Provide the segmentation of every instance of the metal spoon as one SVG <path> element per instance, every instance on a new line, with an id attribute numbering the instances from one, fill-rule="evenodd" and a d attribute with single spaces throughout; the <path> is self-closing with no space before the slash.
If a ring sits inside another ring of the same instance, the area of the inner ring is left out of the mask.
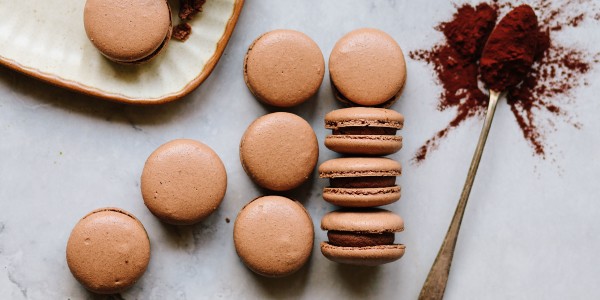
<path id="1" fill-rule="evenodd" d="M 499 99 L 501 92 L 490 90 L 490 97 L 484 123 L 479 139 L 457 207 L 449 227 L 447 233 L 420 293 L 418 300 L 437 300 L 442 299 L 446 286 L 453 257 L 459 231 L 465 210 L 481 158 L 496 109 L 498 99 Z"/>

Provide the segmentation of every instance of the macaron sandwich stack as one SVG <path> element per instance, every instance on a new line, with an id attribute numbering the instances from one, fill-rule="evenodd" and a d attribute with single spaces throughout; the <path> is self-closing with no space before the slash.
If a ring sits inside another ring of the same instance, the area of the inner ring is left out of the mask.
<path id="1" fill-rule="evenodd" d="M 325 116 L 325 127 L 333 132 L 324 139 L 326 147 L 345 156 L 329 160 L 319 166 L 319 177 L 329 179 L 330 185 L 323 190 L 324 200 L 342 208 L 327 214 L 322 219 L 321 228 L 327 231 L 328 241 L 321 243 L 321 252 L 330 260 L 341 263 L 360 265 L 379 265 L 397 260 L 404 255 L 405 245 L 395 243 L 395 233 L 404 230 L 403 219 L 391 211 L 375 207 L 391 204 L 400 199 L 401 188 L 396 183 L 396 177 L 401 175 L 401 166 L 399 162 L 383 156 L 395 153 L 402 147 L 402 137 L 395 134 L 403 127 L 404 119 L 403 115 L 393 110 L 384 108 L 392 105 L 401 94 L 406 80 L 406 67 L 402 51 L 392 37 L 382 31 L 374 29 L 360 29 L 348 33 L 336 43 L 329 60 L 330 77 L 336 98 L 351 107 L 332 111 Z"/>

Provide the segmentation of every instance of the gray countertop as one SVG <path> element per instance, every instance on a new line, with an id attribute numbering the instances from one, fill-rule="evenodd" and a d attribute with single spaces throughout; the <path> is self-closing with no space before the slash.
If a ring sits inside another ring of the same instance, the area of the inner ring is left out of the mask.
<path id="1" fill-rule="evenodd" d="M 305 204 L 312 216 L 316 231 L 314 252 L 308 264 L 294 275 L 280 279 L 267 279 L 254 274 L 242 265 L 235 252 L 232 239 L 233 222 L 239 210 L 251 199 L 263 194 L 245 175 L 238 158 L 238 144 L 246 127 L 257 117 L 274 110 L 258 103 L 247 90 L 242 77 L 242 60 L 248 45 L 261 33 L 278 28 L 298 29 L 310 35 L 322 49 L 326 60 L 335 42 L 345 33 L 359 27 L 377 27 L 391 34 L 407 52 L 428 47 L 439 41 L 442 35 L 432 28 L 440 21 L 448 19 L 454 10 L 451 3 L 444 1 L 266 1 L 248 0 L 224 55 L 210 77 L 194 92 L 174 103 L 153 107 L 126 106 L 91 98 L 43 83 L 0 67 L 0 299 L 71 299 L 94 298 L 72 278 L 65 261 L 65 245 L 71 229 L 80 218 L 95 208 L 114 205 L 132 212 L 143 222 L 151 238 L 152 255 L 148 271 L 135 286 L 120 296 L 125 299 L 272 298 L 323 298 L 415 299 L 446 232 L 466 174 L 482 121 L 474 118 L 453 132 L 421 166 L 409 163 L 417 148 L 452 118 L 453 112 L 436 111 L 437 97 L 441 90 L 427 65 L 407 58 L 408 82 L 403 97 L 392 107 L 405 115 L 404 148 L 392 157 L 403 162 L 402 199 L 389 207 L 405 219 L 406 231 L 396 236 L 408 249 L 400 261 L 376 268 L 362 268 L 335 264 L 322 257 L 318 244 L 327 237 L 319 228 L 320 218 L 334 207 L 320 199 L 320 190 L 328 183 L 314 176 L 298 190 L 287 194 Z M 599 72 L 593 69 L 587 76 L 590 85 L 575 90 L 577 101 L 568 108 L 583 126 L 580 130 L 561 122 L 547 136 L 553 153 L 545 160 L 533 156 L 505 102 L 500 103 L 465 216 L 445 299 L 599 299 L 600 205 L 600 161 L 597 155 L 600 144 L 600 102 L 597 95 Z M 227 196 L 217 212 L 199 225 L 178 228 L 160 223 L 144 206 L 139 189 L 140 175 L 146 158 L 159 145 L 176 138 L 193 138 L 208 144 L 222 157 L 228 172 Z M 340 106 L 333 98 L 329 82 L 325 80 L 316 98 L 292 110 L 313 124 L 321 147 L 320 162 L 337 156 L 322 145 L 326 132 L 322 125 L 325 113 Z M 600 52 L 599 22 L 584 22 L 580 27 L 563 32 L 558 38 L 596 52 Z"/>

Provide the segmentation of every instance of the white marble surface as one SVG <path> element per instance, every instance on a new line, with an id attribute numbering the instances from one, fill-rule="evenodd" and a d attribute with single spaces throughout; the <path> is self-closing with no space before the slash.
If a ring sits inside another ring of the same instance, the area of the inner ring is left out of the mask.
<path id="1" fill-rule="evenodd" d="M 149 269 L 136 286 L 119 296 L 125 299 L 280 298 L 330 299 L 335 298 L 415 299 L 439 247 L 455 207 L 482 121 L 473 119 L 454 132 L 424 164 L 417 166 L 407 163 L 417 148 L 452 117 L 452 113 L 435 111 L 439 90 L 427 65 L 408 59 L 409 80 L 402 99 L 392 107 L 406 115 L 405 148 L 393 157 L 404 163 L 403 198 L 390 208 L 405 217 L 406 231 L 397 238 L 408 246 L 406 255 L 398 262 L 375 268 L 348 267 L 330 262 L 321 255 L 317 245 L 326 235 L 318 229 L 321 217 L 332 208 L 319 197 L 325 181 L 315 178 L 291 195 L 307 205 L 317 229 L 314 253 L 306 268 L 284 279 L 265 279 L 247 270 L 235 254 L 232 239 L 233 220 L 243 204 L 262 193 L 247 178 L 238 160 L 238 142 L 248 124 L 271 109 L 256 102 L 244 85 L 241 72 L 243 56 L 249 43 L 262 32 L 277 28 L 299 29 L 315 39 L 327 57 L 336 40 L 349 30 L 370 25 L 388 31 L 407 51 L 432 45 L 441 35 L 432 28 L 439 20 L 448 19 L 454 9 L 447 1 L 280 1 L 248 0 L 223 58 L 207 81 L 187 97 L 175 103 L 157 107 L 133 107 L 101 101 L 47 85 L 3 68 L 0 72 L 0 299 L 76 299 L 95 298 L 72 278 L 65 261 L 65 245 L 72 226 L 87 212 L 102 206 L 119 206 L 133 213 L 143 222 L 151 238 L 152 254 Z M 574 92 L 579 101 L 569 109 L 583 125 L 581 131 L 557 122 L 557 131 L 549 134 L 554 153 L 548 161 L 533 157 L 505 103 L 500 104 L 465 217 L 445 299 L 598 299 L 600 236 L 599 162 L 597 154 L 600 146 L 600 103 L 597 99 L 599 72 L 595 69 L 587 76 L 591 84 Z M 207 220 L 193 227 L 175 227 L 162 224 L 144 207 L 139 190 L 139 179 L 145 159 L 156 147 L 169 140 L 182 137 L 197 139 L 211 146 L 223 159 L 230 177 L 227 195 L 219 210 Z M 321 145 L 326 134 L 321 122 L 325 113 L 339 106 L 333 98 L 328 80 L 324 82 L 317 98 L 293 110 L 313 124 L 321 144 L 320 162 L 336 156 Z M 566 31 L 558 37 L 570 44 L 578 44 L 598 53 L 600 47 L 599 23 L 586 22 L 579 28 Z"/>

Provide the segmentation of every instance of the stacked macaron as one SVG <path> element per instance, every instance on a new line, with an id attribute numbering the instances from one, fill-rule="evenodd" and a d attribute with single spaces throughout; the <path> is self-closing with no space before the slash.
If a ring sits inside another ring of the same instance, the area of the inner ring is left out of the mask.
<path id="1" fill-rule="evenodd" d="M 319 166 L 319 177 L 329 179 L 330 185 L 323 190 L 323 200 L 343 208 L 326 214 L 322 219 L 321 228 L 328 231 L 328 242 L 321 242 L 321 250 L 324 256 L 335 262 L 360 265 L 379 265 L 397 260 L 403 256 L 405 245 L 395 243 L 395 233 L 404 230 L 404 223 L 402 218 L 390 211 L 374 207 L 391 204 L 400 199 L 400 187 L 396 182 L 396 177 L 401 175 L 402 170 L 399 162 L 382 156 L 396 153 L 402 146 L 402 137 L 397 135 L 397 131 L 403 128 L 404 118 L 402 114 L 387 108 L 393 104 L 402 92 L 406 79 L 406 68 L 402 50 L 390 35 L 375 29 L 358 29 L 347 34 L 336 43 L 329 60 L 330 77 L 336 98 L 351 107 L 332 111 L 325 116 L 325 128 L 332 130 L 332 134 L 326 137 L 324 146 L 347 157 L 330 159 Z"/>

